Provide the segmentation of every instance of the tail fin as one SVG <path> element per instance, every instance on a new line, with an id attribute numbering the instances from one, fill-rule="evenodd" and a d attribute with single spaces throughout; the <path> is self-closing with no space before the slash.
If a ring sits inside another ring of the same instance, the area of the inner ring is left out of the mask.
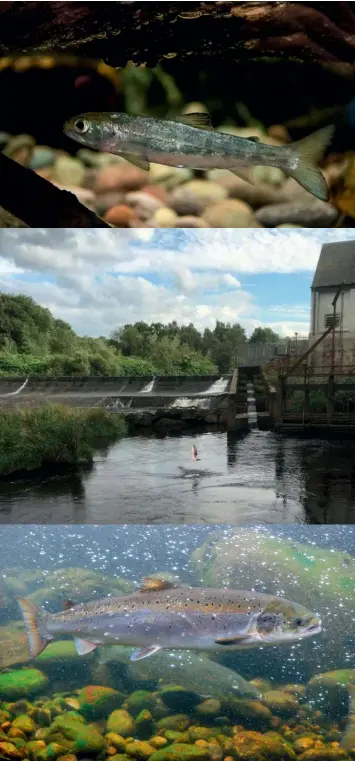
<path id="1" fill-rule="evenodd" d="M 17 598 L 17 602 L 18 602 L 25 625 L 28 642 L 29 650 L 31 657 L 36 657 L 44 650 L 48 643 L 52 638 L 52 636 L 46 633 L 43 625 L 44 621 L 45 615 L 39 610 L 29 601 L 23 598 Z"/>
<path id="2" fill-rule="evenodd" d="M 335 130 L 335 126 L 327 126 L 310 135 L 303 139 L 292 144 L 292 150 L 298 154 L 299 158 L 299 164 L 296 170 L 289 173 L 298 183 L 320 200 L 329 201 L 329 192 L 326 181 L 321 171 L 316 165 L 322 158 L 328 145 L 330 143 Z"/>

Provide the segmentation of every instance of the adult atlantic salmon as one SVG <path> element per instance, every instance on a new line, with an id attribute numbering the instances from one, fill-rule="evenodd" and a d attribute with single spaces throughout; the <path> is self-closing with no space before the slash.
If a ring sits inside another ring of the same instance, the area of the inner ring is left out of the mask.
<path id="1" fill-rule="evenodd" d="M 151 655 L 161 649 L 183 649 L 213 651 L 223 651 L 243 649 L 257 646 L 281 644 L 317 634 L 321 631 L 320 617 L 298 604 L 272 595 L 249 591 L 187 587 L 162 579 L 146 578 L 139 590 L 132 594 L 79 604 L 56 614 L 39 611 L 26 599 L 18 599 L 26 628 L 30 653 L 35 658 L 56 635 L 72 635 L 79 655 L 93 651 L 98 645 L 120 644 L 136 648 L 130 660 L 137 660 Z"/>
<path id="2" fill-rule="evenodd" d="M 163 120 L 144 116 L 131 116 L 123 113 L 109 112 L 94 112 L 75 116 L 64 123 L 64 131 L 67 136 L 88 147 L 118 155 L 144 169 L 149 170 L 150 162 L 179 167 L 188 167 L 200 170 L 219 168 L 227 169 L 251 183 L 250 167 L 261 166 L 277 167 L 293 178 L 319 200 L 328 200 L 329 193 L 326 181 L 316 162 L 321 160 L 334 132 L 334 126 L 328 126 L 293 144 L 277 146 L 261 143 L 258 137 L 245 138 L 219 132 L 213 129 L 208 114 L 200 113 L 181 115 L 176 120 L 170 119 Z"/>

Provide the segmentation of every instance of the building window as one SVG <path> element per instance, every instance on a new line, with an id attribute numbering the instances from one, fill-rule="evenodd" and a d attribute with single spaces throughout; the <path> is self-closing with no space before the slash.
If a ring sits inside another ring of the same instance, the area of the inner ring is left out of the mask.
<path id="1" fill-rule="evenodd" d="M 335 316 L 335 322 L 333 313 L 330 314 L 326 314 L 324 317 L 324 327 L 327 328 L 334 327 L 338 327 L 340 323 L 340 315 L 338 312 Z"/>

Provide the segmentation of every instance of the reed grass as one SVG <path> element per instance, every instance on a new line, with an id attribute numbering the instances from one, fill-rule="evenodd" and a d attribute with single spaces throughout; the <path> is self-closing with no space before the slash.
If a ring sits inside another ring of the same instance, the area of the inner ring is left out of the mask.
<path id="1" fill-rule="evenodd" d="M 0 477 L 23 471 L 30 471 L 51 466 L 77 466 L 92 464 L 95 442 L 101 438 L 118 438 L 125 433 L 125 424 L 122 417 L 99 408 L 85 410 L 58 405 L 46 405 L 38 408 L 26 409 L 9 408 L 0 410 Z"/>

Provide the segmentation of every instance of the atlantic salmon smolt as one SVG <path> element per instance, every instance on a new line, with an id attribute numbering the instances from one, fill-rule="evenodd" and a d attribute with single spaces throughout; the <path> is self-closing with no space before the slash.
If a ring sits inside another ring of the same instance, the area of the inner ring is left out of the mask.
<path id="1" fill-rule="evenodd" d="M 150 162 L 177 167 L 188 167 L 198 170 L 227 169 L 248 182 L 254 183 L 250 168 L 257 166 L 277 167 L 293 178 L 318 199 L 328 201 L 329 193 L 326 181 L 316 162 L 321 160 L 334 132 L 334 126 L 328 126 L 293 144 L 276 146 L 262 143 L 259 137 L 246 138 L 222 133 L 213 129 L 209 115 L 205 113 L 185 114 L 173 119 L 159 119 L 143 116 L 133 116 L 116 112 L 92 112 L 73 117 L 64 124 L 64 132 L 67 136 L 88 147 L 120 156 L 143 169 L 150 170 Z"/>

